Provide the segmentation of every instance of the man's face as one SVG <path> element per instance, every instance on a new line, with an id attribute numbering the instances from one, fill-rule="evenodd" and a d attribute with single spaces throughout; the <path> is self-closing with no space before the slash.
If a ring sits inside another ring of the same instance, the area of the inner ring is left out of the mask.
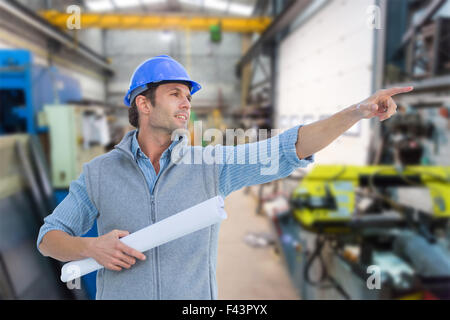
<path id="1" fill-rule="evenodd" d="M 161 130 L 166 131 L 170 134 L 175 130 L 180 128 L 184 129 L 187 128 L 190 115 L 191 106 L 190 102 L 192 98 L 188 86 L 178 83 L 166 83 L 168 84 L 163 84 L 157 87 L 155 94 L 155 105 L 150 109 L 149 122 L 150 127 Z"/>

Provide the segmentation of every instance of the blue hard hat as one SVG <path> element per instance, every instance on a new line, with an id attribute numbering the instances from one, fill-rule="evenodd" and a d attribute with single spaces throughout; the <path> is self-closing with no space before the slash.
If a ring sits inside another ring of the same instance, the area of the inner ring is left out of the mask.
<path id="1" fill-rule="evenodd" d="M 185 81 L 190 83 L 191 95 L 201 89 L 201 85 L 198 83 L 190 79 L 184 67 L 178 62 L 169 56 L 165 55 L 160 55 L 155 57 L 154 57 L 147 60 L 137 67 L 132 76 L 128 90 L 124 98 L 124 103 L 129 107 L 136 96 L 148 89 L 148 84 L 161 82 L 180 81 Z"/>

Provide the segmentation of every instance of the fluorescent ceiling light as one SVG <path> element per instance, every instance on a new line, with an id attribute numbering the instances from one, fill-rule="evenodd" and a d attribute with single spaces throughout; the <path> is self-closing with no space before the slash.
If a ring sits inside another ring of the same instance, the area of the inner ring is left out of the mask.
<path id="1" fill-rule="evenodd" d="M 173 32 L 167 31 L 169 30 L 165 30 L 161 32 L 160 33 L 160 38 L 161 40 L 166 42 L 170 42 L 173 38 L 174 37 Z"/>
<path id="2" fill-rule="evenodd" d="M 207 8 L 224 11 L 226 10 L 228 6 L 228 2 L 219 0 L 204 0 L 204 6 Z"/>
<path id="3" fill-rule="evenodd" d="M 205 0 L 178 0 L 180 3 L 188 5 L 190 7 L 201 7 L 203 5 L 203 1 Z"/>
<path id="4" fill-rule="evenodd" d="M 184 3 L 186 4 L 200 6 L 202 5 L 204 0 L 179 0 L 180 3 Z"/>
<path id="5" fill-rule="evenodd" d="M 113 0 L 115 4 L 118 8 L 122 8 L 137 7 L 141 5 L 141 4 L 145 5 L 150 4 L 156 4 L 166 2 L 166 0 Z"/>
<path id="6" fill-rule="evenodd" d="M 179 2 L 191 5 L 198 6 L 204 6 L 205 8 L 222 11 L 227 11 L 232 14 L 242 15 L 249 16 L 253 13 L 253 6 L 236 3 L 231 2 L 222 0 L 179 0 Z"/>
<path id="7" fill-rule="evenodd" d="M 140 1 L 138 0 L 113 0 L 114 4 L 119 8 L 120 8 L 136 7 L 140 5 Z"/>
<path id="8" fill-rule="evenodd" d="M 91 1 L 86 1 L 86 5 L 89 10 L 92 11 L 110 11 L 114 9 L 114 8 L 110 0 L 98 0 L 94 1 L 90 0 Z"/>
<path id="9" fill-rule="evenodd" d="M 149 5 L 154 4 L 163 3 L 167 1 L 165 0 L 142 0 L 140 1 L 144 4 L 151 4 Z"/>
<path id="10" fill-rule="evenodd" d="M 162 3 L 166 2 L 166 0 L 89 0 L 85 2 L 87 7 L 90 11 L 102 12 L 103 11 L 111 11 L 116 8 L 121 9 L 134 7 L 138 7 L 141 5 L 148 5 Z"/>
<path id="11" fill-rule="evenodd" d="M 229 12 L 235 14 L 239 14 L 249 16 L 251 15 L 253 11 L 253 7 L 252 6 L 235 3 L 231 3 L 229 8 Z"/>

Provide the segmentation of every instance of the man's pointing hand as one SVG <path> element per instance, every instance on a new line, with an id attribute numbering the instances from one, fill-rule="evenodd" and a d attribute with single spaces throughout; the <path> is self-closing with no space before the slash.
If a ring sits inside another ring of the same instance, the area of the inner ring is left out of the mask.
<path id="1" fill-rule="evenodd" d="M 360 113 L 362 119 L 370 119 L 374 117 L 379 117 L 380 121 L 386 120 L 396 113 L 397 107 L 395 102 L 392 97 L 399 94 L 410 92 L 415 88 L 412 87 L 399 87 L 395 88 L 380 90 L 375 93 L 375 94 L 357 105 L 356 108 Z"/>

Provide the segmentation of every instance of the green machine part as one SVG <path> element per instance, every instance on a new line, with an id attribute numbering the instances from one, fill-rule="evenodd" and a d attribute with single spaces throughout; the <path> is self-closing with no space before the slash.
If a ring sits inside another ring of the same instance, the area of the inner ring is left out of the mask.
<path id="1" fill-rule="evenodd" d="M 49 129 L 51 150 L 50 155 L 52 182 L 54 188 L 67 189 L 73 180 L 77 179 L 81 172 L 83 164 L 104 153 L 105 153 L 105 147 L 99 144 L 86 147 L 84 146 L 83 125 L 83 116 L 93 112 L 99 115 L 104 115 L 102 107 L 91 107 L 71 105 L 46 105 L 44 109 L 46 124 Z"/>
<path id="2" fill-rule="evenodd" d="M 16 144 L 19 143 L 26 147 L 29 144 L 30 136 L 26 134 L 14 134 L 10 135 L 6 135 L 0 136 L 0 151 L 1 155 L 0 162 L 0 200 L 8 197 L 27 188 L 27 183 L 24 177 L 23 171 L 16 148 Z M 24 149 L 28 157 L 28 148 L 24 147 Z"/>
<path id="3" fill-rule="evenodd" d="M 294 208 L 293 213 L 296 220 L 307 229 L 316 229 L 316 227 L 326 226 L 330 228 L 345 228 L 347 222 L 351 221 L 355 208 L 355 191 L 362 184 L 366 185 L 381 177 L 394 186 L 400 181 L 411 181 L 415 179 L 415 184 L 428 189 L 433 205 L 433 218 L 450 218 L 450 166 L 413 166 L 405 167 L 400 173 L 395 166 L 370 166 L 320 165 L 315 167 L 301 182 L 293 192 L 291 202 Z"/>
<path id="4" fill-rule="evenodd" d="M 198 118 L 196 112 L 193 110 L 191 110 L 189 122 L 193 123 L 192 124 L 192 126 L 194 122 L 198 120 Z"/>
<path id="5" fill-rule="evenodd" d="M 219 23 L 219 24 L 210 26 L 210 38 L 211 42 L 216 43 L 220 43 L 222 39 L 222 37 L 221 24 Z"/>
<path id="6" fill-rule="evenodd" d="M 75 122 L 75 112 L 73 108 L 65 105 L 48 105 L 44 107 L 47 124 L 49 128 L 50 137 L 51 153 L 50 157 L 52 182 L 54 188 L 67 188 L 72 180 L 78 179 L 77 178 L 78 173 L 76 168 L 77 154 L 77 149 L 76 145 L 77 137 L 77 132 Z"/>
<path id="7" fill-rule="evenodd" d="M 194 123 L 199 120 L 197 115 L 195 111 L 193 110 L 191 110 L 189 121 L 189 130 L 191 138 L 191 142 L 193 146 L 194 144 L 194 139 L 193 141 L 194 133 Z M 204 141 L 203 136 L 201 138 L 201 143 L 203 147 L 206 147 L 208 144 L 208 142 Z"/>

